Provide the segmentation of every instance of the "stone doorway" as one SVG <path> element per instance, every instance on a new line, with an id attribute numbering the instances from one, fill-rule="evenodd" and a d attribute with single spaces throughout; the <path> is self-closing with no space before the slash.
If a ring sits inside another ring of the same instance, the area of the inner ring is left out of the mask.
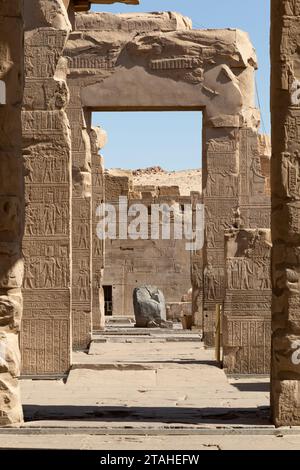
<path id="1" fill-rule="evenodd" d="M 143 14 L 138 20 L 116 15 L 105 15 L 105 23 L 101 14 L 80 15 L 77 19 L 76 33 L 71 33 L 65 52 L 69 67 L 68 84 L 71 96 L 68 112 L 72 131 L 73 147 L 73 213 L 78 213 L 80 206 L 86 218 L 73 216 L 73 229 L 77 234 L 90 218 L 91 207 L 89 177 L 90 144 L 89 136 L 92 130 L 91 113 L 95 111 L 198 111 L 203 113 L 203 202 L 206 208 L 206 241 L 202 253 L 195 253 L 192 264 L 193 310 L 199 314 L 203 327 L 206 345 L 214 345 L 214 319 L 216 303 L 222 302 L 225 285 L 224 231 L 234 223 L 236 209 L 240 207 L 245 227 L 269 228 L 270 205 L 269 194 L 264 194 L 268 179 L 261 169 L 260 153 L 263 140 L 258 132 L 259 113 L 255 106 L 255 92 L 254 77 L 256 66 L 255 53 L 247 35 L 240 31 L 219 30 L 209 31 L 193 30 L 188 20 L 180 15 L 167 16 L 163 14 Z M 77 304 L 75 291 L 73 297 L 73 318 L 81 318 L 72 323 L 86 325 L 83 329 L 83 343 L 88 340 L 91 323 L 89 295 L 83 312 L 83 304 Z M 87 247 L 80 253 L 90 267 L 92 247 Z M 137 34 L 133 35 L 128 29 L 128 21 Z M 193 53 L 189 48 L 191 41 L 194 45 Z M 73 250 L 80 251 L 80 247 L 73 245 Z M 104 34 L 103 39 L 99 38 L 100 29 Z"/>

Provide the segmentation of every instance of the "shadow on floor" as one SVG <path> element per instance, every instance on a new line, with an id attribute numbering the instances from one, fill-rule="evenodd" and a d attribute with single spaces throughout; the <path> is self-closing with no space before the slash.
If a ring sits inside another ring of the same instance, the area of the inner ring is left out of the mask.
<path id="1" fill-rule="evenodd" d="M 231 385 L 239 390 L 239 391 L 244 392 L 270 392 L 270 383 L 266 382 L 260 382 L 250 383 L 244 382 L 246 383 L 231 383 Z"/>
<path id="2" fill-rule="evenodd" d="M 159 407 L 136 407 L 114 406 L 90 406 L 36 405 L 24 405 L 23 408 L 26 422 L 43 420 L 76 421 L 81 420 L 85 421 L 110 422 L 120 422 L 122 425 L 122 421 L 138 423 L 147 422 L 147 423 L 186 424 L 194 425 L 207 423 L 216 424 L 265 425 L 269 424 L 270 411 L 268 407 L 246 408 L 239 408 L 235 409 L 223 408 Z"/>

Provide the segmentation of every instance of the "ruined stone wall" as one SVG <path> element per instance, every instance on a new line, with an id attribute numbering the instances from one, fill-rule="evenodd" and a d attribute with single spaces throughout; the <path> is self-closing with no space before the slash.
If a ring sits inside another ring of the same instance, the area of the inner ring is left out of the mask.
<path id="1" fill-rule="evenodd" d="M 300 425 L 300 288 L 299 284 L 300 264 L 300 184 L 300 98 L 299 92 L 300 76 L 300 56 L 299 52 L 300 0 L 272 0 L 271 60 L 272 64 L 271 97 L 272 125 L 272 231 L 273 247 L 272 260 L 273 294 L 272 317 L 272 356 L 271 395 L 274 423 L 279 426 Z"/>
<path id="2" fill-rule="evenodd" d="M 124 240 L 106 240 L 105 263 L 103 285 L 112 285 L 113 315 L 134 316 L 132 294 L 135 287 L 147 284 L 158 286 L 164 293 L 167 304 L 181 302 L 183 296 L 187 293 L 191 286 L 190 257 L 192 253 L 185 249 L 186 240 L 175 240 L 173 222 L 171 218 L 171 240 L 154 240 L 150 239 L 150 224 L 151 204 L 176 204 L 180 212 L 182 205 L 191 203 L 191 196 L 181 195 L 178 186 L 168 186 L 167 172 L 164 179 L 165 186 L 141 185 L 141 177 L 137 178 L 139 185 L 134 185 L 135 178 L 128 171 L 114 170 L 106 171 L 105 184 L 106 188 L 105 197 L 106 203 L 112 203 L 118 209 L 118 196 L 128 196 L 128 209 L 134 204 L 143 204 L 149 210 L 149 239 L 135 240 L 130 239 Z M 197 185 L 195 180 L 190 186 Z M 197 181 L 199 173 L 195 171 Z M 133 219 L 129 217 L 128 223 Z"/>
<path id="3" fill-rule="evenodd" d="M 271 330 L 271 288 L 270 271 L 271 237 L 269 229 L 249 229 L 242 228 L 225 231 L 226 283 L 223 322 L 223 366 L 226 372 L 232 374 L 268 374 L 270 370 Z M 214 282 L 211 277 L 210 282 Z"/>
<path id="4" fill-rule="evenodd" d="M 0 80 L 2 91 L 0 102 L 0 246 L 0 392 L 0 426 L 21 424 L 23 417 L 18 382 L 20 371 L 21 360 L 19 348 L 19 335 L 22 313 L 22 298 L 21 289 L 23 277 L 23 265 L 21 251 L 21 241 L 23 233 L 24 195 L 22 164 L 21 156 L 22 148 L 21 115 L 21 105 L 23 93 L 23 2 L 19 0 L 0 0 Z"/>
<path id="5" fill-rule="evenodd" d="M 39 0 L 26 1 L 25 16 L 25 87 L 22 116 L 23 148 L 25 175 L 25 233 L 23 241 L 23 254 L 25 262 L 25 271 L 23 291 L 24 301 L 24 318 L 21 338 L 23 375 L 42 375 L 67 373 L 70 365 L 71 321 L 70 313 L 71 303 L 70 283 L 71 263 L 70 223 L 71 219 L 70 165 L 71 145 L 69 123 L 65 110 L 69 99 L 69 94 L 66 82 L 66 62 L 62 55 L 71 28 L 63 1 L 53 0 L 46 2 Z"/>

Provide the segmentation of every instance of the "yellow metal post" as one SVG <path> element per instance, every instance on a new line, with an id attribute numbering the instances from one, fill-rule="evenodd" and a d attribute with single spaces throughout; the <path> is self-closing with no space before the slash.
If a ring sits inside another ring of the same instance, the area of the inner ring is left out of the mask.
<path id="1" fill-rule="evenodd" d="M 220 304 L 216 304 L 216 309 L 215 330 L 215 358 L 218 363 L 222 362 L 221 361 L 221 355 L 222 335 L 222 307 Z"/>

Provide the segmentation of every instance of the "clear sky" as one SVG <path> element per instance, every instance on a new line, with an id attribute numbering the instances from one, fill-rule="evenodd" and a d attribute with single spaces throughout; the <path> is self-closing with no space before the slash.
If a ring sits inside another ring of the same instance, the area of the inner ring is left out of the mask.
<path id="1" fill-rule="evenodd" d="M 194 168 L 201 166 L 201 113 L 94 113 L 93 125 L 100 125 L 108 131 L 109 143 L 102 152 L 105 158 L 105 167 L 136 168 L 158 165 L 171 170 L 175 169 Z M 157 11 L 177 11 L 191 18 L 195 28 L 238 28 L 248 32 L 258 54 L 259 69 L 257 73 L 257 87 L 263 120 L 262 131 L 270 132 L 269 92 L 270 84 L 269 41 L 270 13 L 270 0 L 140 0 L 140 6 L 131 6 L 118 4 L 112 5 L 94 5 L 91 11 L 102 11 L 116 13 L 138 11 L 142 12 Z"/>

